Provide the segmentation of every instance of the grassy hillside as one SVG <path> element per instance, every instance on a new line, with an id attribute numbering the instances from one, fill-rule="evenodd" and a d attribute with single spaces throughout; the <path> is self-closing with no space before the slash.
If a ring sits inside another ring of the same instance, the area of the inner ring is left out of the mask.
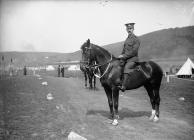
<path id="1" fill-rule="evenodd" d="M 140 59 L 144 60 L 145 59 L 178 59 L 182 58 L 184 59 L 188 57 L 194 58 L 194 26 L 189 26 L 191 27 L 176 28 L 172 29 L 168 29 L 157 31 L 140 36 L 139 38 L 141 42 L 141 47 L 140 45 L 139 53 Z M 121 53 L 123 42 L 119 42 L 117 43 L 116 43 L 104 46 L 104 47 L 117 56 Z"/>
<path id="2" fill-rule="evenodd" d="M 166 29 L 149 33 L 141 36 L 139 36 L 140 42 L 141 40 L 141 45 L 139 51 L 139 56 L 141 60 L 147 60 L 152 59 L 156 61 L 158 61 L 164 64 L 164 62 L 167 67 L 170 65 L 175 65 L 172 63 L 176 61 L 176 65 L 182 64 L 184 60 L 185 61 L 187 57 L 189 57 L 194 60 L 194 26 L 188 26 L 190 27 L 176 28 Z M 4 55 L 6 63 L 10 62 L 11 58 L 13 58 L 13 61 L 15 65 L 27 65 L 27 66 L 40 64 L 57 62 L 64 61 L 80 60 L 81 58 L 81 53 L 79 50 L 73 53 L 58 53 L 36 52 L 0 52 L 0 58 Z M 116 56 L 120 54 L 123 47 L 123 42 L 119 42 L 115 43 L 103 46 L 103 47 Z"/>
<path id="3" fill-rule="evenodd" d="M 141 42 L 142 42 L 141 46 L 140 53 L 141 58 L 158 59 L 163 58 L 171 59 L 175 58 L 179 58 L 179 60 L 181 56 L 182 58 L 189 57 L 193 57 L 194 55 L 194 26 L 190 26 L 192 27 L 177 28 L 173 29 L 168 29 L 155 32 L 144 35 L 140 37 Z"/>

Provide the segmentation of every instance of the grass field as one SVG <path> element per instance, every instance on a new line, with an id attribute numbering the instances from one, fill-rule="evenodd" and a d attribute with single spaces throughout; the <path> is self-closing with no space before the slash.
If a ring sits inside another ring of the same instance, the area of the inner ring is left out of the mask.
<path id="1" fill-rule="evenodd" d="M 169 83 L 167 83 L 165 77 L 163 80 L 160 93 L 161 97 L 160 114 L 161 113 L 159 123 L 148 122 L 151 109 L 151 106 L 146 91 L 142 88 L 125 92 L 126 94 L 121 93 L 119 107 L 120 118 L 119 125 L 115 127 L 110 124 L 108 118 L 109 110 L 105 92 L 97 81 L 97 90 L 89 90 L 84 88 L 83 77 L 78 77 L 60 78 L 52 76 L 41 75 L 42 79 L 38 79 L 38 77 L 30 75 L 31 76 L 23 76 L 1 77 L 0 82 L 0 139 L 9 140 L 65 140 L 71 130 L 85 137 L 89 140 L 120 140 L 133 139 L 137 140 L 141 139 L 152 140 L 158 139 L 181 140 L 192 140 L 194 136 L 194 82 L 192 81 L 171 78 Z M 54 98 L 53 100 L 47 100 L 46 96 L 48 93 L 52 93 Z M 48 81 L 48 86 L 41 85 L 43 81 Z M 180 100 L 180 97 L 184 97 L 184 100 Z"/>

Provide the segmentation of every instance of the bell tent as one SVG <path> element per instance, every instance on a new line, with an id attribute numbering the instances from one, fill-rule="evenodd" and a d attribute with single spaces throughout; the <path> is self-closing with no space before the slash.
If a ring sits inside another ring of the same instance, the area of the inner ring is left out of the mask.
<path id="1" fill-rule="evenodd" d="M 182 76 L 190 77 L 193 73 L 194 75 L 194 64 L 189 57 L 185 63 L 184 63 L 180 69 L 176 74 L 178 77 L 184 77 Z"/>

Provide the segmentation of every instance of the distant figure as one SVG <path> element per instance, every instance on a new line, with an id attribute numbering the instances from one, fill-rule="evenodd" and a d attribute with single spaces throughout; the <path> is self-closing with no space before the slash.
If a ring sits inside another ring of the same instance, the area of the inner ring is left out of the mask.
<path id="1" fill-rule="evenodd" d="M 24 72 L 25 77 L 27 74 L 27 69 L 25 65 L 23 70 Z"/>
<path id="2" fill-rule="evenodd" d="M 64 67 L 63 65 L 61 69 L 62 77 L 64 77 Z"/>
<path id="3" fill-rule="evenodd" d="M 59 64 L 58 67 L 58 77 L 60 77 L 61 69 Z"/>

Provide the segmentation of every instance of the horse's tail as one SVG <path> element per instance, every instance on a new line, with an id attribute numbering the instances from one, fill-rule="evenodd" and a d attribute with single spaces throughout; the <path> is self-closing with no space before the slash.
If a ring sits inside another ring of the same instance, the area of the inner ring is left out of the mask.
<path id="1" fill-rule="evenodd" d="M 156 73 L 161 75 L 159 76 L 163 76 L 163 70 L 162 69 L 156 62 L 152 61 L 148 61 L 150 64 L 154 69 L 153 70 L 154 75 Z"/>

